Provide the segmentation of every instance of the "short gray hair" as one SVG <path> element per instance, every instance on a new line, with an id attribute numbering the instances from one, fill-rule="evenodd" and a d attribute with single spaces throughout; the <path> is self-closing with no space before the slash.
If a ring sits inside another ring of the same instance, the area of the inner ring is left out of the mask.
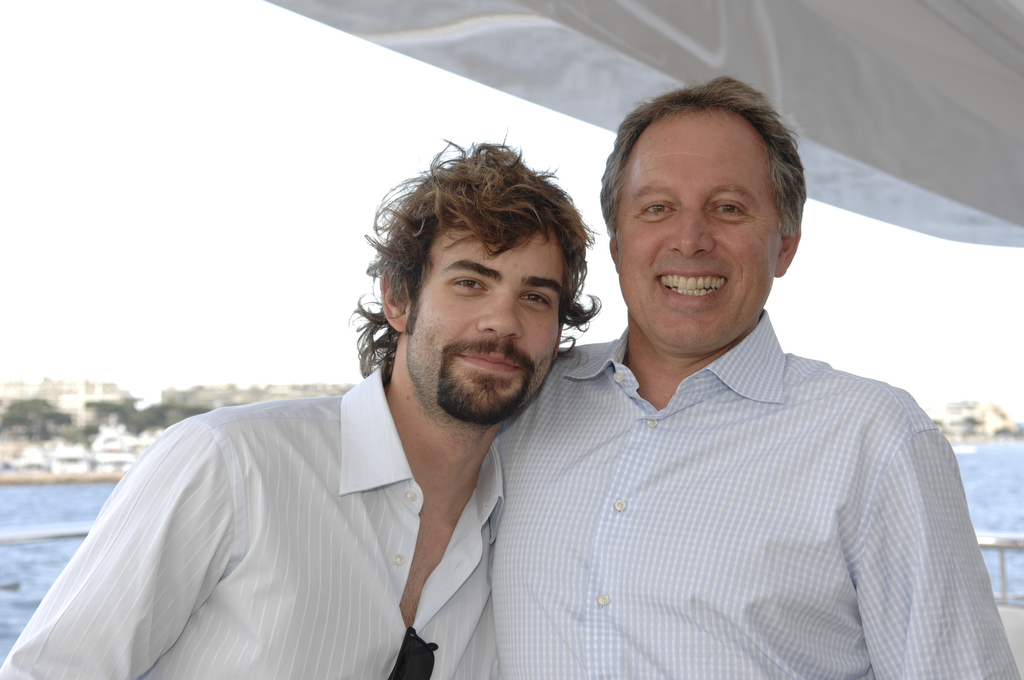
<path id="1" fill-rule="evenodd" d="M 807 196 L 803 167 L 798 153 L 796 136 L 763 93 L 742 82 L 726 75 L 707 82 L 675 90 L 642 103 L 627 115 L 618 128 L 617 136 L 602 179 L 601 202 L 603 215 L 610 237 L 615 238 L 618 206 L 632 150 L 642 134 L 652 123 L 662 118 L 690 113 L 725 111 L 739 115 L 750 123 L 761 137 L 766 149 L 768 179 L 779 216 L 781 235 L 796 235 L 800 233 L 803 208 Z"/>

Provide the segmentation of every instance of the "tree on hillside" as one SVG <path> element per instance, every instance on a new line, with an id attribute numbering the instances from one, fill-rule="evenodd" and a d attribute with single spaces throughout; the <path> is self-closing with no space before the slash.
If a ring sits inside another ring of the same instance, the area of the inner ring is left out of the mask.
<path id="1" fill-rule="evenodd" d="M 120 402 L 90 402 L 86 405 L 96 411 L 97 420 L 102 422 L 111 416 L 116 416 L 117 422 L 125 425 L 129 432 L 137 434 L 152 428 L 166 428 L 186 418 L 207 412 L 209 408 L 203 407 L 187 406 L 171 403 L 163 403 L 152 405 L 140 411 L 136 407 L 137 398 L 127 398 Z"/>
<path id="2" fill-rule="evenodd" d="M 57 411 L 55 407 L 47 401 L 42 399 L 17 400 L 11 404 L 0 422 L 0 430 L 12 435 L 25 437 L 33 441 L 43 441 L 48 440 L 62 428 L 71 425 L 72 419 L 70 415 Z"/>
<path id="3" fill-rule="evenodd" d="M 126 398 L 119 402 L 106 401 L 96 402 L 87 402 L 86 406 L 94 411 L 97 422 L 105 422 L 113 415 L 116 419 L 117 423 L 123 424 L 130 429 L 132 420 L 137 416 L 136 403 L 138 398 Z"/>
<path id="4" fill-rule="evenodd" d="M 973 415 L 968 415 L 962 419 L 963 434 L 968 435 L 972 435 L 976 433 L 977 428 L 983 424 L 980 420 Z"/>
<path id="5" fill-rule="evenodd" d="M 140 426 L 140 431 L 152 427 L 158 427 L 165 428 L 192 416 L 208 412 L 209 407 L 189 406 L 172 403 L 160 403 L 148 407 L 139 413 L 137 421 Z"/>

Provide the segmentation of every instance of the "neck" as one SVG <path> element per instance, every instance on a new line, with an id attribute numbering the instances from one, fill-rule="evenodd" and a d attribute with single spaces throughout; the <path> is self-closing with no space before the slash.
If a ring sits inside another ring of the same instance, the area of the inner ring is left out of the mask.
<path id="1" fill-rule="evenodd" d="M 691 353 L 681 351 L 673 347 L 658 347 L 647 340 L 631 321 L 627 338 L 627 352 L 623 362 L 632 371 L 638 382 L 638 394 L 658 410 L 664 409 L 675 394 L 681 382 L 710 364 L 725 354 L 742 341 L 753 329 L 756 324 L 724 346 Z"/>
<path id="2" fill-rule="evenodd" d="M 664 409 L 676 392 L 681 382 L 711 363 L 717 357 L 696 359 L 676 357 L 666 357 L 650 350 L 644 343 L 634 343 L 631 336 L 627 346 L 627 353 L 623 363 L 632 371 L 638 382 L 638 394 L 658 410 Z"/>
<path id="3" fill-rule="evenodd" d="M 437 513 L 456 522 L 473 492 L 482 462 L 498 429 L 498 425 L 482 426 L 458 421 L 439 409 L 425 409 L 414 393 L 407 373 L 395 371 L 391 382 L 385 389 L 388 404 L 414 478 L 423 492 L 424 510 Z"/>

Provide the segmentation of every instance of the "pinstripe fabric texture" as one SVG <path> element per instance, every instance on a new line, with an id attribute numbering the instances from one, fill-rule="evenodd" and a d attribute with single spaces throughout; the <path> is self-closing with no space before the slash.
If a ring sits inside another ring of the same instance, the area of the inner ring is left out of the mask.
<path id="1" fill-rule="evenodd" d="M 573 357 L 557 362 L 537 400 L 498 436 L 506 484 L 501 537 L 495 551 L 493 595 L 502 678 L 1017 678 L 970 520 L 955 458 L 946 440 L 906 392 L 830 369 L 828 365 L 782 353 L 766 314 L 751 335 L 716 362 L 683 381 L 667 407 L 659 412 L 638 396 L 635 376 L 621 363 L 626 341 L 583 347 Z"/>
<path id="2" fill-rule="evenodd" d="M 0 673 L 0 678 L 212 678 L 386 678 L 394 664 L 405 630 L 399 606 L 417 538 L 422 495 L 410 472 L 378 375 L 374 374 L 343 397 L 287 401 L 221 409 L 171 427 L 138 461 L 112 494 L 88 538 L 43 601 Z M 424 585 L 414 626 L 424 640 L 438 643 L 433 679 L 490 677 L 496 667 L 489 590 L 492 510 L 501 502 L 501 473 L 493 447 L 482 466 L 475 493 L 464 510 L 441 563 Z"/>

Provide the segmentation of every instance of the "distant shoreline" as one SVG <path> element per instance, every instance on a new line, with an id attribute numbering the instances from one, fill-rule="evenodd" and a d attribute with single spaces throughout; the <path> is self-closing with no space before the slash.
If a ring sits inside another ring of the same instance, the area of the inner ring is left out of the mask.
<path id="1" fill-rule="evenodd" d="M 38 472 L 28 473 L 12 473 L 0 474 L 0 485 L 64 484 L 75 483 L 117 483 L 124 474 L 123 470 L 115 472 L 95 472 L 61 473 Z"/>

